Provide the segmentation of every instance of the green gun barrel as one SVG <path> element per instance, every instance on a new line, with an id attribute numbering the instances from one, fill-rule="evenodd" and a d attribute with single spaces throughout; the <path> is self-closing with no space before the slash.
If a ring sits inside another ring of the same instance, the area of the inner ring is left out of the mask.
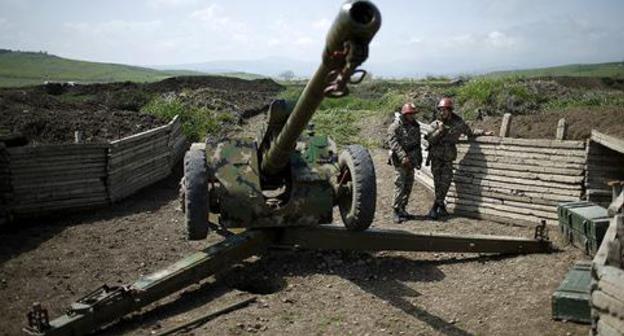
<path id="1" fill-rule="evenodd" d="M 381 15 L 376 6 L 367 0 L 351 0 L 343 4 L 326 37 L 326 45 L 322 57 L 322 62 L 311 79 L 306 86 L 284 126 L 266 151 L 262 156 L 261 169 L 264 174 L 274 175 L 280 172 L 289 162 L 289 156 L 295 146 L 297 139 L 303 131 L 324 97 L 340 97 L 348 94 L 347 83 L 357 83 L 365 74 L 364 70 L 355 69 L 364 62 L 368 56 L 368 45 L 378 30 L 381 24 Z M 362 73 L 358 81 L 351 80 L 352 75 Z"/>

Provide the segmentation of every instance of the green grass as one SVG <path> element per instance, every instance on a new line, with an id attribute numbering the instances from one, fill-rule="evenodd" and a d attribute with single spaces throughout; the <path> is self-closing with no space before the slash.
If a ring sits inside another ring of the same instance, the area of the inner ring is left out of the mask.
<path id="1" fill-rule="evenodd" d="M 547 102 L 544 106 L 544 110 L 548 111 L 579 107 L 620 107 L 624 106 L 624 95 L 618 92 L 591 91 L 587 91 L 573 96 L 561 98 Z"/>
<path id="2" fill-rule="evenodd" d="M 205 138 L 209 134 L 216 134 L 223 129 L 223 124 L 233 124 L 235 120 L 231 113 L 217 111 L 204 107 L 196 107 L 185 104 L 177 98 L 171 99 L 166 99 L 162 97 L 156 97 L 146 104 L 140 111 L 147 113 L 169 120 L 178 115 L 182 124 L 182 128 L 185 135 L 192 141 L 198 141 Z"/>
<path id="3" fill-rule="evenodd" d="M 181 75 L 201 75 L 202 73 L 190 71 L 162 71 L 140 67 L 117 64 L 90 62 L 67 59 L 44 53 L 24 52 L 15 52 L 0 50 L 0 87 L 11 87 L 41 84 L 45 81 L 73 81 L 79 83 L 114 82 L 124 81 L 143 82 L 158 81 L 169 77 Z"/>
<path id="4" fill-rule="evenodd" d="M 624 78 L 624 62 L 613 62 L 609 63 L 589 64 L 576 64 L 542 68 L 494 72 L 484 75 L 484 77 L 496 78 L 512 76 L 531 77 L 558 76 L 601 77 Z"/>
<path id="5" fill-rule="evenodd" d="M 354 143 L 359 143 L 369 147 L 374 147 L 376 142 L 360 134 L 360 122 L 376 118 L 387 118 L 400 108 L 407 98 L 403 91 L 387 88 L 384 93 L 372 94 L 364 88 L 358 88 L 346 97 L 334 99 L 324 99 L 312 119 L 318 133 L 330 136 L 337 144 L 342 145 Z M 279 98 L 296 102 L 303 89 L 302 85 L 290 85 L 280 93 Z"/>

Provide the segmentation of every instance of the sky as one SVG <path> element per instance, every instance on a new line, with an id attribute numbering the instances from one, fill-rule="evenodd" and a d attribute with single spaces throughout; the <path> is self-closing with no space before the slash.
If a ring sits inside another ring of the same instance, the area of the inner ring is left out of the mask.
<path id="1" fill-rule="evenodd" d="M 287 69 L 291 60 L 315 64 L 319 61 L 325 35 L 340 6 L 341 1 L 232 0 L 228 1 L 210 0 L 90 0 L 0 0 L 0 48 L 33 51 L 44 51 L 67 58 L 148 66 L 187 64 L 227 60 L 277 59 Z M 576 63 L 592 63 L 624 60 L 624 0 L 470 0 L 439 0 L 435 1 L 379 0 L 374 2 L 383 14 L 382 27 L 370 46 L 370 57 L 364 67 L 376 74 L 389 76 L 455 74 L 537 67 Z"/>

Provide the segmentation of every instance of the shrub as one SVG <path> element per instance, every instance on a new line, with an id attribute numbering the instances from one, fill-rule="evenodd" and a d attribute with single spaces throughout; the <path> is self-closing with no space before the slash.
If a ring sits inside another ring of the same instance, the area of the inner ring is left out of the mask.
<path id="1" fill-rule="evenodd" d="M 142 108 L 142 112 L 148 113 L 166 119 L 170 119 L 177 115 L 179 116 L 184 134 L 192 141 L 198 141 L 203 139 L 208 135 L 212 135 L 217 134 L 222 131 L 224 124 L 232 124 L 235 120 L 234 116 L 227 112 L 217 111 L 204 107 L 199 107 L 189 106 L 183 103 L 177 98 L 169 98 L 157 97 Z"/>

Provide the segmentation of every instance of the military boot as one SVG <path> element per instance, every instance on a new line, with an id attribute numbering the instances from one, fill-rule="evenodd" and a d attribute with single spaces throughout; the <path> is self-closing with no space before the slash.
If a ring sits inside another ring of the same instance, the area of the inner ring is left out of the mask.
<path id="1" fill-rule="evenodd" d="M 416 218 L 416 216 L 412 214 L 411 214 L 404 209 L 400 209 L 399 212 L 402 217 L 406 220 L 412 220 Z"/>
<path id="2" fill-rule="evenodd" d="M 430 210 L 427 215 L 428 218 L 434 220 L 438 219 L 438 204 L 439 203 L 435 202 Z"/>
<path id="3" fill-rule="evenodd" d="M 401 215 L 400 211 L 394 210 L 393 215 L 393 221 L 395 224 L 399 224 L 405 221 L 405 218 Z"/>
<path id="4" fill-rule="evenodd" d="M 438 216 L 443 217 L 449 216 L 449 214 L 445 206 L 444 202 L 442 202 L 438 204 L 437 212 Z"/>

